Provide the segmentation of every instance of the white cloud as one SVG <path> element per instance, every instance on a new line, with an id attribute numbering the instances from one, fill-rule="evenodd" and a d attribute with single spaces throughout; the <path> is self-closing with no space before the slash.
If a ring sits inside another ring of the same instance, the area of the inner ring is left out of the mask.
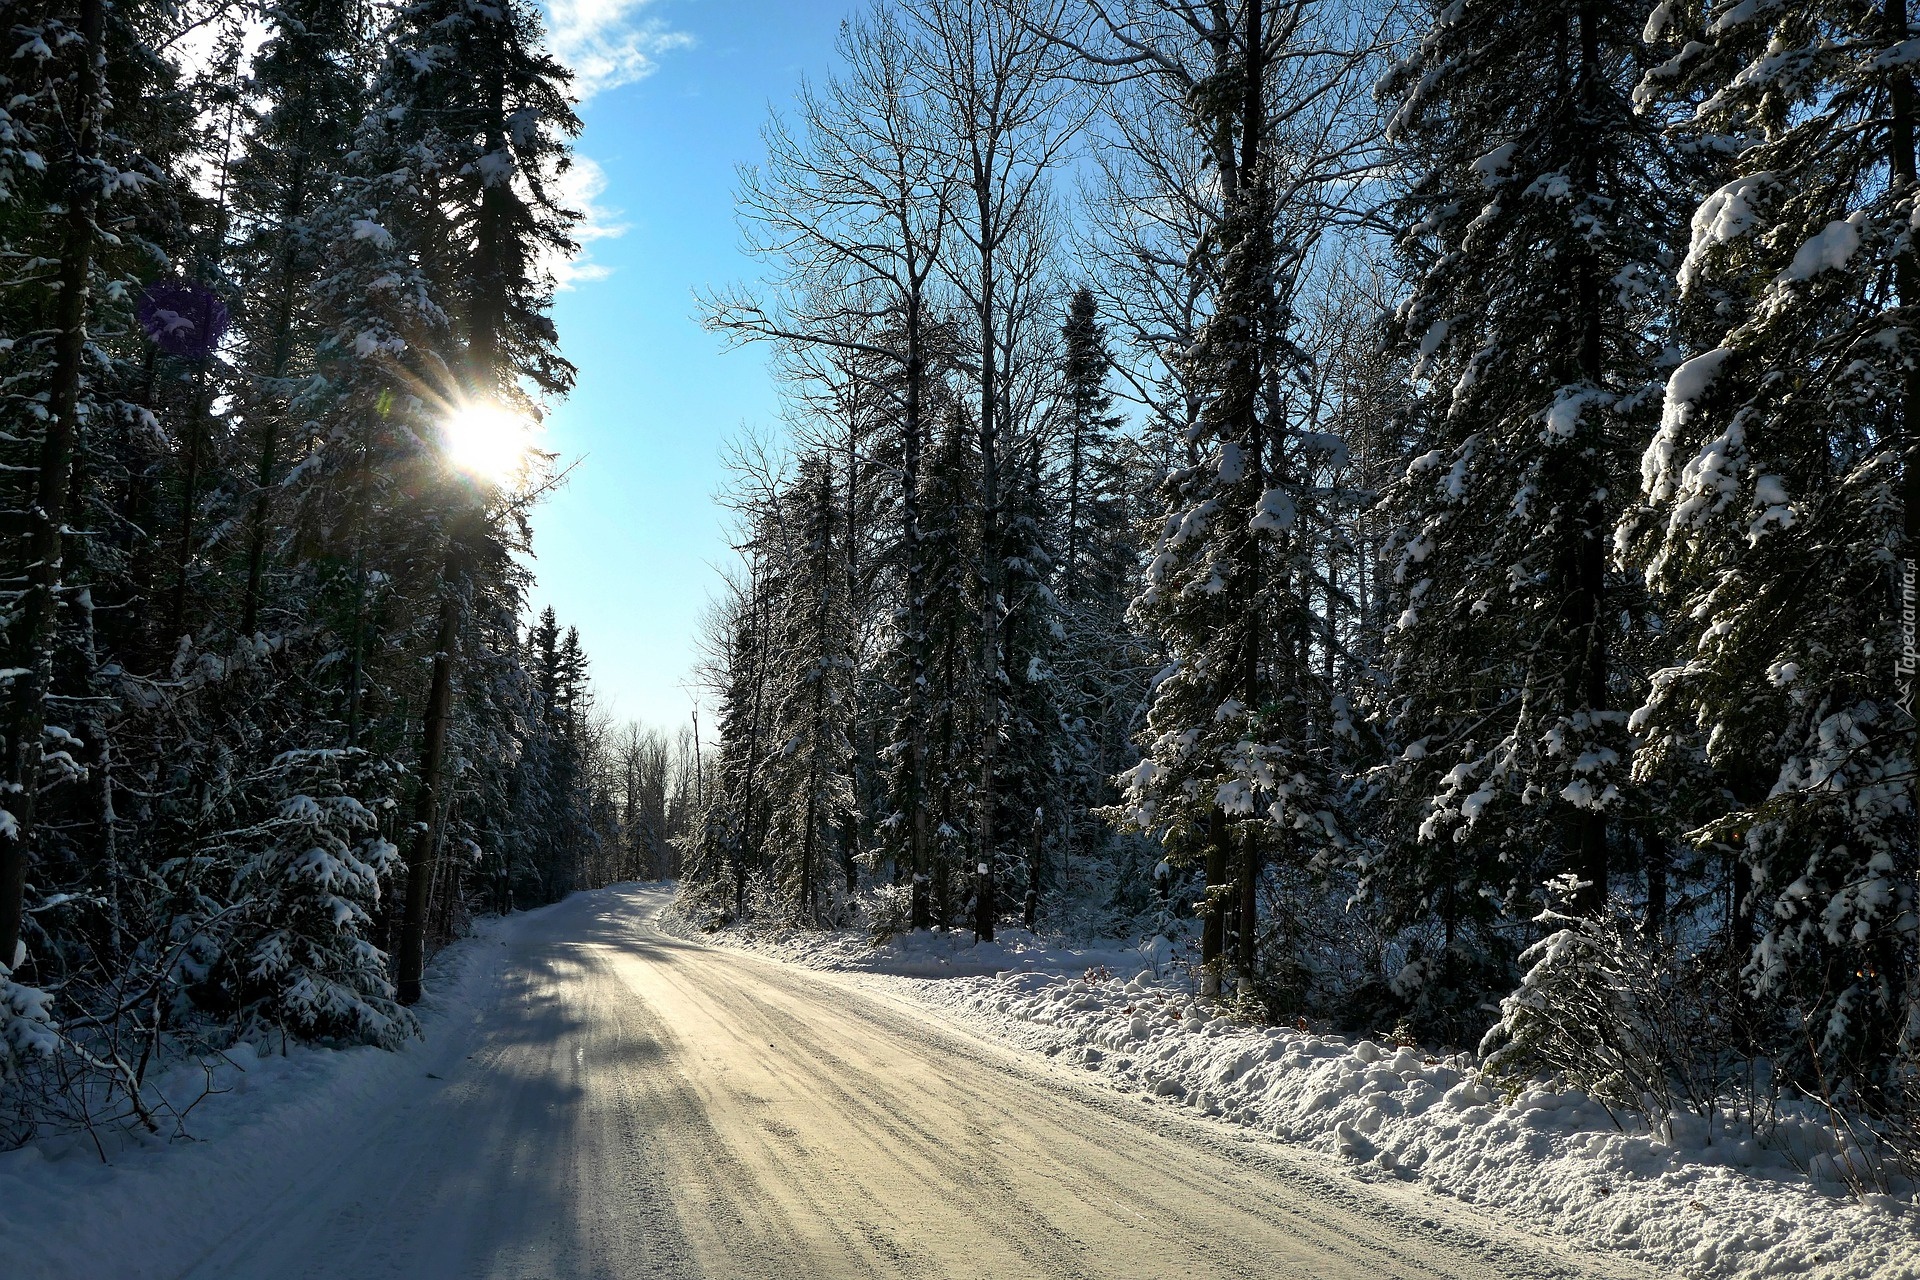
<path id="1" fill-rule="evenodd" d="M 581 213 L 581 219 L 572 232 L 581 248 L 570 258 L 556 260 L 549 264 L 558 289 L 564 291 L 581 284 L 607 278 L 612 268 L 590 261 L 594 241 L 616 238 L 624 234 L 628 227 L 617 220 L 618 213 L 598 204 L 607 184 L 605 173 L 598 163 L 583 155 L 576 154 L 571 166 L 558 183 L 562 204 Z"/>
<path id="2" fill-rule="evenodd" d="M 670 29 L 662 20 L 644 14 L 653 0 L 547 0 L 552 46 L 558 57 L 575 71 L 575 90 L 583 101 L 603 90 L 643 79 L 656 69 L 659 55 L 693 44 L 690 34 Z"/>

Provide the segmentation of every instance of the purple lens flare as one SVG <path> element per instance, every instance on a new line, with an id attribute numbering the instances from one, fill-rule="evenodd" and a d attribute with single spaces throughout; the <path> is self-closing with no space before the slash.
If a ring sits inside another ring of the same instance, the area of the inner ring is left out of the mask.
<path id="1" fill-rule="evenodd" d="M 137 310 L 137 317 L 142 328 L 160 350 L 175 357 L 196 362 L 210 358 L 229 325 L 230 315 L 226 306 L 205 285 L 185 280 L 160 280 L 146 288 Z"/>

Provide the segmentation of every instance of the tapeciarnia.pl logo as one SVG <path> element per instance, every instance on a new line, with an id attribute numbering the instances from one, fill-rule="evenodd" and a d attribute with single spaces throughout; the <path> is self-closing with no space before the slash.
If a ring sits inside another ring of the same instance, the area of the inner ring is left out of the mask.
<path id="1" fill-rule="evenodd" d="M 1920 601 L 1917 597 L 1916 566 L 1912 559 L 1902 559 L 1901 564 L 1900 601 L 1900 646 L 1896 664 L 1896 674 L 1902 677 L 1912 677 L 1920 666 L 1920 644 L 1916 638 L 1917 615 L 1920 615 Z"/>

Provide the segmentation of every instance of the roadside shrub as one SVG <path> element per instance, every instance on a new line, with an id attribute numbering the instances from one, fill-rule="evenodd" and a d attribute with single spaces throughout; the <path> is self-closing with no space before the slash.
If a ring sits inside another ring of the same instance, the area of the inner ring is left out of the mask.
<path id="1" fill-rule="evenodd" d="M 912 892 L 910 885 L 896 885 L 882 884 L 869 889 L 863 899 L 863 908 L 871 941 L 876 947 L 909 930 L 911 921 Z"/>
<path id="2" fill-rule="evenodd" d="M 1738 1016 L 1739 993 L 1731 965 L 1718 953 L 1683 954 L 1669 939 L 1648 936 L 1622 903 L 1611 901 L 1598 917 L 1575 917 L 1566 910 L 1577 887 L 1569 876 L 1550 884 L 1551 903 L 1536 922 L 1559 927 L 1521 954 L 1526 971 L 1519 988 L 1501 1001 L 1499 1020 L 1480 1043 L 1488 1076 L 1517 1084 L 1539 1074 L 1557 1075 L 1611 1108 L 1638 1113 L 1664 1133 L 1677 1109 L 1710 1119 L 1730 1093 L 1754 1094 L 1741 1078 L 1743 1063 L 1728 1047 L 1744 1039 Z"/>

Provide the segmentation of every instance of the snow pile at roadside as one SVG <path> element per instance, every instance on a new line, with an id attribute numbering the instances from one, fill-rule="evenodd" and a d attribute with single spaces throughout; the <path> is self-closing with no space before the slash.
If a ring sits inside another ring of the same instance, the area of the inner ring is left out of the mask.
<path id="1" fill-rule="evenodd" d="M 208 1241 L 239 1225 L 233 1188 L 258 1182 L 283 1183 L 313 1164 L 328 1142 L 352 1140 L 339 1119 L 389 1106 L 450 1056 L 458 1061 L 460 1034 L 500 981 L 496 936 L 504 920 L 478 921 L 476 934 L 441 951 L 429 967 L 423 1001 L 416 1008 L 424 1035 L 392 1051 L 366 1046 L 344 1049 L 239 1045 L 222 1055 L 178 1064 L 148 1082 L 147 1095 L 184 1121 L 168 1120 L 158 1135 L 123 1125 L 41 1139 L 0 1155 L 0 1232 L 9 1277 L 165 1276 L 185 1270 Z"/>
<path id="2" fill-rule="evenodd" d="M 1801 1173 L 1774 1147 L 1762 1147 L 1748 1135 L 1683 1115 L 1665 1140 L 1627 1116 L 1616 1118 L 1583 1094 L 1536 1085 L 1508 1099 L 1481 1081 L 1470 1058 L 1289 1029 L 1252 1029 L 1214 1016 L 1147 972 L 1129 982 L 1094 970 L 1080 979 L 1027 972 L 913 985 L 913 995 L 974 1027 L 1098 1074 L 1117 1087 L 1335 1154 L 1363 1179 L 1397 1179 L 1523 1220 L 1526 1226 L 1685 1276 L 1742 1279 L 1767 1276 L 1920 1280 L 1920 1234 L 1912 1204 L 1879 1194 L 1856 1200 L 1835 1183 Z"/>
<path id="3" fill-rule="evenodd" d="M 799 931 L 760 926 L 706 932 L 679 910 L 677 904 L 668 904 L 657 923 L 676 936 L 723 945 L 810 968 L 933 979 L 994 975 L 1010 971 L 1079 974 L 1100 966 L 1130 971 L 1143 967 L 1164 975 L 1172 966 L 1173 952 L 1166 938 L 1154 938 L 1141 948 L 1119 944 L 1066 948 L 1021 928 L 1002 928 L 994 941 L 975 944 L 970 932 L 929 930 L 899 935 L 875 946 L 863 930 Z"/>

